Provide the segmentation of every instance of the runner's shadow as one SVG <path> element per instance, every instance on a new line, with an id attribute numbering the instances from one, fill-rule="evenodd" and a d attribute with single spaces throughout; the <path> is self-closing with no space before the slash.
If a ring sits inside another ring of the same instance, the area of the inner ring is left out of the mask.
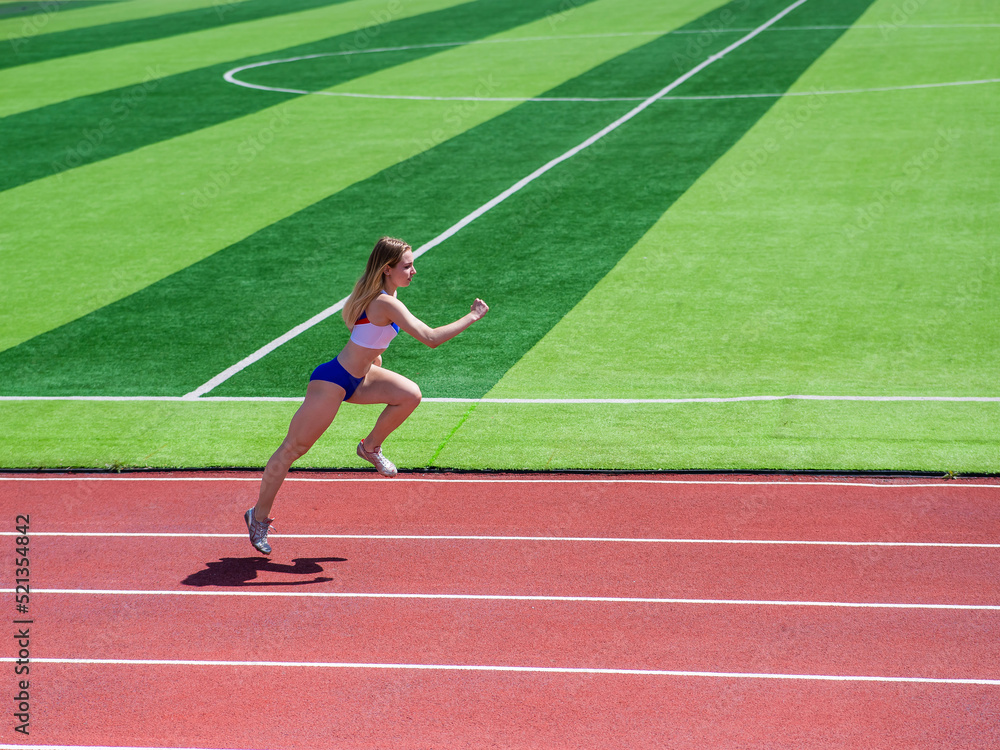
<path id="1" fill-rule="evenodd" d="M 333 581 L 328 577 L 316 577 L 310 580 L 258 582 L 252 583 L 260 572 L 272 572 L 298 576 L 322 573 L 324 569 L 318 564 L 324 562 L 344 562 L 347 558 L 298 558 L 293 560 L 294 565 L 280 564 L 261 557 L 247 557 L 245 558 L 222 558 L 216 562 L 208 562 L 205 569 L 190 575 L 182 581 L 182 585 L 195 586 L 278 586 L 305 585 Z"/>

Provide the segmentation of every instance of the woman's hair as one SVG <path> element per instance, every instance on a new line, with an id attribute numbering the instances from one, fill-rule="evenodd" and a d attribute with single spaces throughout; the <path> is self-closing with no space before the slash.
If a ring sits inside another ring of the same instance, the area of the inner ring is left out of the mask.
<path id="1" fill-rule="evenodd" d="M 387 266 L 395 267 L 400 261 L 404 252 L 411 249 L 410 245 L 399 239 L 382 236 L 375 245 L 368 259 L 364 273 L 357 282 L 342 311 L 342 315 L 348 329 L 352 329 L 361 314 L 381 292 L 383 288 L 383 269 Z"/>

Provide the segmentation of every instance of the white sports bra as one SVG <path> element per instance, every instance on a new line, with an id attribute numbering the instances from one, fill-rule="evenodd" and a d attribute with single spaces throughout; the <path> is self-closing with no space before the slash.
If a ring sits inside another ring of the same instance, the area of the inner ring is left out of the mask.
<path id="1" fill-rule="evenodd" d="M 385 349 L 395 337 L 399 330 L 399 326 L 395 323 L 385 326 L 378 326 L 370 322 L 365 311 L 362 311 L 351 332 L 350 340 L 363 347 L 374 349 Z M 383 289 L 382 294 L 388 294 Z"/>

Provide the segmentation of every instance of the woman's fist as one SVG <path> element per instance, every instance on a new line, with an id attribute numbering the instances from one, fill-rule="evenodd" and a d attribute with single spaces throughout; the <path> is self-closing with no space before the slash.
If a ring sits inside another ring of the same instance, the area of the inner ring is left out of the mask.
<path id="1" fill-rule="evenodd" d="M 475 320 L 479 320 L 489 311 L 489 307 L 482 300 L 477 298 L 471 306 L 471 312 Z"/>

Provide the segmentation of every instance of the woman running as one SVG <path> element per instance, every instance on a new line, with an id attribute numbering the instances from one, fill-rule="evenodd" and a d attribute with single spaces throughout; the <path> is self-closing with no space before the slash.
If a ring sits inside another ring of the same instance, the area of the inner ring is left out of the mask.
<path id="1" fill-rule="evenodd" d="M 244 513 L 251 543 L 260 553 L 271 554 L 267 537 L 272 520 L 269 516 L 276 494 L 293 462 L 306 453 L 331 424 L 342 402 L 361 404 L 386 404 L 373 429 L 358 445 L 357 454 L 374 465 L 378 472 L 387 477 L 396 476 L 397 469 L 381 452 L 382 443 L 416 408 L 422 398 L 419 386 L 403 376 L 381 367 L 382 354 L 400 329 L 433 348 L 451 339 L 483 317 L 489 308 L 482 300 L 476 299 L 467 315 L 447 325 L 431 328 L 412 315 L 396 295 L 399 288 L 408 286 L 416 272 L 411 246 L 401 240 L 383 236 L 376 244 L 368 260 L 364 274 L 357 282 L 341 313 L 351 333 L 349 340 L 336 358 L 320 366 L 312 373 L 304 401 L 292 419 L 285 439 L 266 464 L 256 506 Z"/>

